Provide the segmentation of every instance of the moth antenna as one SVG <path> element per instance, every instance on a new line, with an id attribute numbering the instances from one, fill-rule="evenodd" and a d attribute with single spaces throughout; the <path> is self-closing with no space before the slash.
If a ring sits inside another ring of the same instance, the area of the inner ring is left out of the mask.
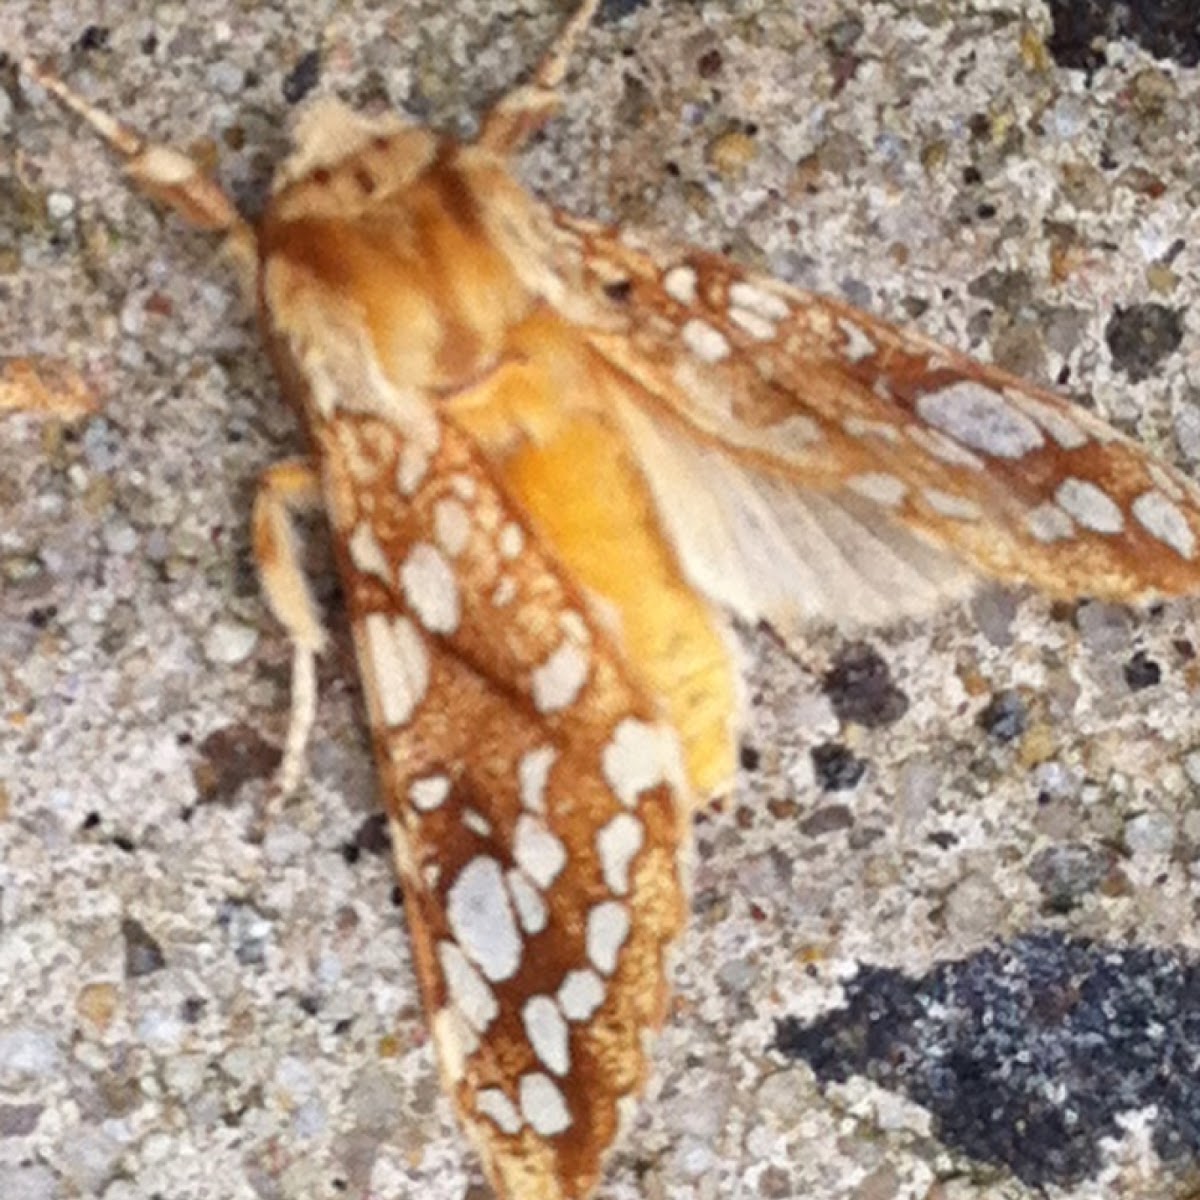
<path id="1" fill-rule="evenodd" d="M 516 152 L 562 107 L 559 88 L 565 76 L 575 49 L 600 8 L 600 0 L 584 0 L 567 21 L 541 59 L 530 83 L 516 87 L 498 100 L 484 117 L 477 143 L 507 157 Z"/>
<path id="2" fill-rule="evenodd" d="M 53 74 L 28 58 L 21 61 L 21 71 L 69 110 L 84 120 L 106 145 L 124 162 L 125 170 L 138 189 L 182 217 L 191 227 L 224 237 L 224 247 L 237 266 L 248 295 L 255 295 L 258 255 L 257 240 L 254 231 L 221 187 L 188 155 L 172 147 L 149 141 L 140 133 L 90 103 Z"/>
<path id="3" fill-rule="evenodd" d="M 539 63 L 534 75 L 533 85 L 548 91 L 556 91 L 564 78 L 571 59 L 580 40 L 589 27 L 600 7 L 600 0 L 583 0 L 578 9 L 563 27 Z"/>

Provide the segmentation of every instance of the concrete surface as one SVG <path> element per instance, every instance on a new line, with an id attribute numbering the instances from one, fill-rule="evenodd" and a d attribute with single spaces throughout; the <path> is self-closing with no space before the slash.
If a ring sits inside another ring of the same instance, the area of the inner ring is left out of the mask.
<path id="1" fill-rule="evenodd" d="M 229 278 L 204 244 L 132 197 L 99 147 L 37 93 L 16 86 L 10 62 L 0 68 L 0 353 L 54 352 L 86 367 L 105 413 L 71 432 L 12 417 L 0 424 L 0 1170 L 4 1200 L 311 1200 L 482 1197 L 483 1183 L 440 1098 L 378 824 L 345 631 L 326 662 L 312 785 L 259 842 L 250 831 L 286 716 L 287 649 L 256 593 L 245 525 L 256 472 L 299 444 Z M 1200 754 L 1194 711 L 1198 604 L 1173 604 L 1148 615 L 991 592 L 935 620 L 872 635 L 870 654 L 818 631 L 798 662 L 750 635 L 752 707 L 739 794 L 699 820 L 695 916 L 653 1097 L 612 1165 L 603 1197 L 803 1197 L 809 1200 L 1015 1200 L 1026 1197 L 1185 1197 L 1196 1181 L 1200 1104 L 1188 1083 L 1200 1054 L 1196 980 Z M 1036 0 L 935 5 L 774 0 L 645 5 L 611 3 L 571 81 L 567 114 L 526 158 L 528 180 L 566 207 L 713 246 L 1066 388 L 1187 467 L 1200 468 L 1200 335 L 1191 305 L 1200 266 L 1196 71 L 1116 41 L 1075 71 Z M 311 85 L 457 129 L 532 61 L 559 19 L 549 0 L 117 3 L 93 5 L 91 28 L 67 0 L 0 4 L 0 47 L 53 58 L 77 87 L 143 128 L 219 160 L 222 178 L 253 207 L 296 101 Z M 336 586 L 319 585 L 338 628 Z"/>

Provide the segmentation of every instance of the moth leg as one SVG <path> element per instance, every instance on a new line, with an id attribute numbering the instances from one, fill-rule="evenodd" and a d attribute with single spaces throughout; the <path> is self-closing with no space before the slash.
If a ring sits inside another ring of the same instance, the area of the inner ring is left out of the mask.
<path id="1" fill-rule="evenodd" d="M 556 114 L 561 105 L 559 86 L 565 76 L 573 52 L 599 9 L 600 0 L 583 0 L 572 17 L 568 20 L 542 58 L 530 82 L 515 88 L 499 99 L 484 116 L 477 143 L 502 155 L 510 155 L 516 152 L 545 124 Z"/>
<path id="2" fill-rule="evenodd" d="M 327 640 L 299 559 L 293 517 L 299 513 L 319 510 L 323 503 L 318 476 L 306 460 L 293 458 L 273 465 L 262 474 L 252 514 L 252 542 L 259 575 L 268 604 L 293 644 L 290 718 L 282 759 L 276 778 L 276 793 L 283 799 L 294 791 L 303 774 L 306 750 L 315 719 L 317 699 L 316 660 Z"/>
<path id="3" fill-rule="evenodd" d="M 138 190 L 169 208 L 197 230 L 222 235 L 225 249 L 237 266 L 248 296 L 254 296 L 258 263 L 257 240 L 253 229 L 216 181 L 209 177 L 193 159 L 177 149 L 147 140 L 141 134 L 90 103 L 53 74 L 27 58 L 21 62 L 21 71 L 69 110 L 81 117 L 123 162 L 128 176 Z"/>
<path id="4" fill-rule="evenodd" d="M 97 411 L 97 406 L 93 392 L 81 375 L 64 362 L 42 358 L 0 358 L 0 411 L 22 412 L 69 421 L 77 420 Z"/>

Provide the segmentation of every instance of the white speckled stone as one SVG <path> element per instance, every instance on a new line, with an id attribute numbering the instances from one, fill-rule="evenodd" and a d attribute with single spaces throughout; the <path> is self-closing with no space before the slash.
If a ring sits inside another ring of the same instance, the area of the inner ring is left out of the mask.
<path id="1" fill-rule="evenodd" d="M 1171 853 L 1176 841 L 1176 830 L 1174 822 L 1164 814 L 1152 812 L 1133 817 L 1125 823 L 1124 838 L 1127 849 L 1134 854 L 1146 854 L 1163 855 Z"/>
<path id="2" fill-rule="evenodd" d="M 217 666 L 233 666 L 246 660 L 253 652 L 259 637 L 258 631 L 250 626 L 230 621 L 220 621 L 211 629 L 204 645 L 205 655 L 209 662 Z"/>

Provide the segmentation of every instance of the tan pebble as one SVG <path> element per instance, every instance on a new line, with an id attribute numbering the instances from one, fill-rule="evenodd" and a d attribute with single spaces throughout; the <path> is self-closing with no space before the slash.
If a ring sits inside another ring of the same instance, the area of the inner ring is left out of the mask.
<path id="1" fill-rule="evenodd" d="M 1019 759 L 1026 768 L 1034 767 L 1055 757 L 1056 745 L 1052 729 L 1047 724 L 1038 724 L 1031 727 L 1021 741 Z"/>
<path id="2" fill-rule="evenodd" d="M 106 1031 L 111 1024 L 119 1003 L 119 994 L 116 984 L 105 982 L 88 984 L 81 988 L 76 998 L 75 1009 L 80 1018 L 87 1022 L 100 1032 Z"/>
<path id="3" fill-rule="evenodd" d="M 740 130 L 730 130 L 713 139 L 707 149 L 707 158 L 710 165 L 722 176 L 729 177 L 738 175 L 744 171 L 757 155 L 757 146 L 753 137 Z"/>

